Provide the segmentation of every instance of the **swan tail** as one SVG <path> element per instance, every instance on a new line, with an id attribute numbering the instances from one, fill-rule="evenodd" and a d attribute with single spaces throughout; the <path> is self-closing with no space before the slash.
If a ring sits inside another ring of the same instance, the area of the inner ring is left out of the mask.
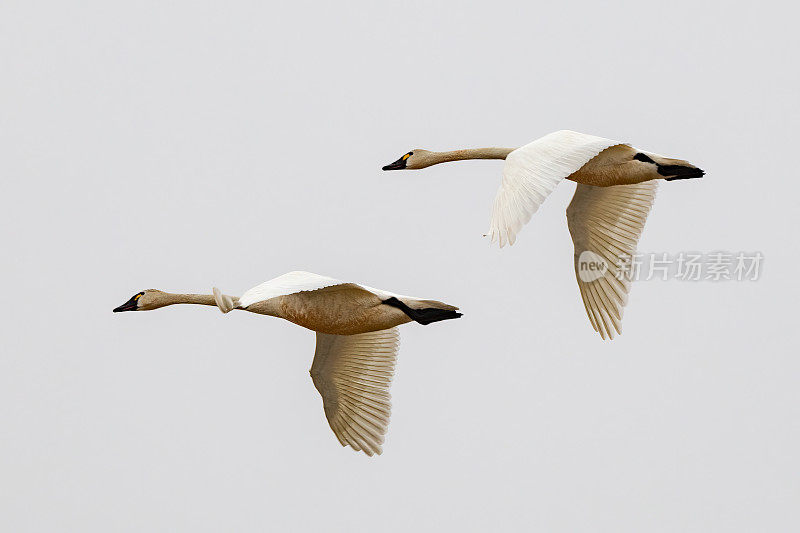
<path id="1" fill-rule="evenodd" d="M 639 161 L 655 164 L 657 173 L 668 181 L 686 179 L 701 178 L 706 174 L 703 170 L 684 160 L 668 158 L 654 154 L 648 154 L 640 152 L 635 155 L 633 159 Z"/>
<path id="2" fill-rule="evenodd" d="M 452 319 L 456 319 L 462 316 L 457 307 L 433 300 L 416 300 L 408 302 L 415 306 L 412 308 L 406 303 L 395 297 L 391 297 L 381 303 L 401 309 L 407 316 L 416 322 L 425 325 L 435 322 Z"/>
<path id="3" fill-rule="evenodd" d="M 238 307 L 238 299 L 224 294 L 217 288 L 215 287 L 211 290 L 213 290 L 214 299 L 216 304 L 222 313 L 226 314 L 227 313 Z"/>

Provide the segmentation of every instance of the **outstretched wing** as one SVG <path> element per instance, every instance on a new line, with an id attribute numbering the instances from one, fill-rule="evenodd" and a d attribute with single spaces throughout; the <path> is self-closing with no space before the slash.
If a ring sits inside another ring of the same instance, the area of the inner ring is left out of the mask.
<path id="1" fill-rule="evenodd" d="M 238 300 L 238 307 L 245 308 L 255 303 L 268 300 L 280 296 L 284 296 L 301 292 L 313 291 L 339 285 L 351 285 L 365 290 L 374 294 L 383 300 L 392 297 L 396 297 L 402 300 L 422 300 L 419 298 L 398 294 L 370 287 L 366 285 L 351 283 L 305 271 L 292 271 L 256 286 L 246 291 Z"/>
<path id="2" fill-rule="evenodd" d="M 489 232 L 491 242 L 499 241 L 501 248 L 507 243 L 513 244 L 519 231 L 530 219 L 547 197 L 563 179 L 575 172 L 604 149 L 623 143 L 567 130 L 561 130 L 547 135 L 511 152 L 506 159 L 503 171 L 503 178 L 493 204 Z"/>
<path id="3" fill-rule="evenodd" d="M 304 291 L 311 291 L 331 286 L 342 284 L 342 281 L 332 278 L 308 272 L 300 271 L 293 271 L 260 284 L 246 291 L 239 299 L 239 306 L 245 308 L 254 303 L 271 299 L 279 296 L 283 296 Z"/>
<path id="4" fill-rule="evenodd" d="M 574 244 L 575 273 L 583 302 L 592 325 L 602 338 L 613 338 L 615 333 L 621 333 L 621 322 L 624 306 L 626 305 L 632 279 L 630 260 L 636 252 L 636 248 L 648 215 L 654 202 L 657 185 L 657 181 L 648 181 L 638 184 L 601 187 L 578 184 L 575 194 L 567 210 L 568 225 Z"/>
<path id="5" fill-rule="evenodd" d="M 398 328 L 347 336 L 317 333 L 316 352 L 310 372 L 314 384 L 322 397 L 325 414 L 330 426 L 342 446 L 350 445 L 355 451 L 363 451 L 368 455 L 381 454 L 384 436 L 387 431 L 390 417 L 390 397 L 389 388 L 392 381 L 399 341 Z"/>

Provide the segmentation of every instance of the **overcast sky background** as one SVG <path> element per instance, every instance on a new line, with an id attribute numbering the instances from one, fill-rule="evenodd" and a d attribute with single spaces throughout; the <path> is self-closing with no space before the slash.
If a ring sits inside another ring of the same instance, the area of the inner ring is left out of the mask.
<path id="1" fill-rule="evenodd" d="M 3 299 L 0 368 L 0 527 L 13 532 L 380 530 L 697 531 L 797 531 L 800 527 L 800 364 L 796 341 L 798 284 L 797 214 L 798 50 L 795 9 L 788 1 L 753 4 L 550 2 L 338 2 L 325 4 L 245 2 L 11 2 L 0 4 L 0 177 Z M 454 163 L 418 172 L 384 173 L 379 168 L 409 150 L 521 145 L 554 130 L 567 128 L 633 143 L 644 149 L 690 160 L 708 171 L 706 179 L 663 183 L 639 249 L 653 252 L 761 251 L 764 271 L 759 282 L 641 282 L 634 284 L 621 338 L 604 343 L 591 328 L 578 295 L 564 211 L 575 185 L 560 185 L 510 249 L 490 248 L 482 237 L 503 165 L 497 161 Z M 232 295 L 295 268 L 460 305 L 465 314 L 460 321 L 404 326 L 393 396 L 393 415 L 383 457 L 369 458 L 338 446 L 308 374 L 315 334 L 276 318 L 184 306 L 147 313 L 111 314 L 111 309 L 145 288 L 207 293 L 215 285 Z"/>

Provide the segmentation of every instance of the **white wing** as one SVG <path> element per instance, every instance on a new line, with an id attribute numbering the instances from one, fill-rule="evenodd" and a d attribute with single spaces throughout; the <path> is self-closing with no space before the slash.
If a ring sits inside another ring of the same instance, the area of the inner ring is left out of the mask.
<path id="1" fill-rule="evenodd" d="M 492 242 L 498 241 L 502 248 L 506 242 L 513 244 L 519 231 L 530 219 L 547 197 L 562 180 L 579 169 L 590 160 L 606 148 L 624 143 L 567 130 L 561 130 L 547 135 L 513 151 L 507 156 L 503 171 L 503 178 L 493 204 L 489 233 Z"/>
<path id="2" fill-rule="evenodd" d="M 239 299 L 239 306 L 245 308 L 255 303 L 278 297 L 305 291 L 312 291 L 327 287 L 349 283 L 336 279 L 304 271 L 293 271 L 258 285 L 245 292 Z M 401 295 L 359 284 L 352 283 L 384 299 L 394 296 L 400 299 L 417 300 L 420 298 Z"/>
<path id="3" fill-rule="evenodd" d="M 574 244 L 575 271 L 582 299 L 593 327 L 604 338 L 614 338 L 614 332 L 621 333 L 621 319 L 630 288 L 632 272 L 625 264 L 635 254 L 638 241 L 655 198 L 657 182 L 652 180 L 638 184 L 601 187 L 579 184 L 567 211 L 568 225 Z"/>
<path id="4" fill-rule="evenodd" d="M 390 417 L 390 396 L 389 389 L 393 376 L 399 340 L 397 328 L 346 336 L 317 333 L 316 352 L 310 372 L 314 384 L 322 397 L 325 414 L 330 426 L 342 446 L 350 445 L 355 451 L 363 451 L 368 455 L 381 454 L 384 436 L 387 431 Z"/>
<path id="5" fill-rule="evenodd" d="M 280 276 L 256 286 L 245 292 L 239 299 L 239 303 L 241 307 L 246 307 L 254 303 L 270 299 L 278 296 L 282 296 L 304 291 L 310 291 L 335 285 L 342 284 L 342 281 L 308 272 L 298 271 L 294 271 Z"/>

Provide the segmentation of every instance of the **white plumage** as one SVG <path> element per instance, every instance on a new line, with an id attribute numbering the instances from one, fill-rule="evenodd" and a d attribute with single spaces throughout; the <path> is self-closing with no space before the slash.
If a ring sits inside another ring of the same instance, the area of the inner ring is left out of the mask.
<path id="1" fill-rule="evenodd" d="M 563 130 L 549 134 L 513 151 L 507 156 L 503 171 L 503 178 L 492 207 L 489 235 L 492 242 L 498 242 L 501 247 L 507 243 L 514 244 L 517 234 L 561 181 L 579 169 L 606 148 L 624 143 L 567 130 Z"/>
<path id="2" fill-rule="evenodd" d="M 343 446 L 350 445 L 354 450 L 363 451 L 369 455 L 381 454 L 384 436 L 387 431 L 391 412 L 391 406 L 389 389 L 393 376 L 399 342 L 397 327 L 385 330 L 347 336 L 317 333 L 316 351 L 310 373 L 314 384 L 322 397 L 325 415 L 334 434 Z"/>
<path id="3" fill-rule="evenodd" d="M 292 271 L 260 284 L 248 290 L 239 298 L 240 307 L 247 307 L 257 302 L 268 300 L 275 297 L 282 296 L 304 291 L 311 291 L 344 283 L 339 280 L 332 278 L 308 272 L 300 271 Z"/>
<path id="4" fill-rule="evenodd" d="M 305 271 L 292 271 L 256 286 L 246 291 L 239 299 L 240 307 L 247 307 L 255 303 L 277 297 L 301 292 L 312 291 L 328 287 L 346 284 L 354 285 L 374 294 L 382 299 L 393 297 L 404 299 L 419 300 L 419 298 L 397 294 L 360 284 L 351 283 Z"/>
<path id="5" fill-rule="evenodd" d="M 655 197 L 658 182 L 648 181 L 639 184 L 602 187 L 579 184 L 567 211 L 568 226 L 573 240 L 575 272 L 581 296 L 592 326 L 604 338 L 613 338 L 615 333 L 621 333 L 622 308 L 626 305 L 632 279 L 631 260 Z M 579 257 L 589 251 L 600 259 L 607 269 L 593 279 L 583 279 L 580 272 Z"/>
<path id="6" fill-rule="evenodd" d="M 635 184 L 598 187 L 579 183 L 568 211 L 568 222 L 575 249 L 575 270 L 581 296 L 592 326 L 604 339 L 613 338 L 615 333 L 621 333 L 621 319 L 630 289 L 630 272 L 620 272 L 618 265 L 635 254 L 638 241 L 655 196 L 657 181 L 647 181 Z M 513 246 L 517 234 L 559 183 L 580 169 L 604 150 L 613 146 L 631 146 L 626 143 L 566 130 L 561 130 L 547 135 L 511 152 L 506 158 L 502 181 L 493 204 L 489 235 L 492 242 L 498 242 L 501 248 L 507 242 Z M 604 260 L 607 270 L 599 279 L 584 282 L 579 275 L 579 258 L 586 250 L 595 253 Z"/>

